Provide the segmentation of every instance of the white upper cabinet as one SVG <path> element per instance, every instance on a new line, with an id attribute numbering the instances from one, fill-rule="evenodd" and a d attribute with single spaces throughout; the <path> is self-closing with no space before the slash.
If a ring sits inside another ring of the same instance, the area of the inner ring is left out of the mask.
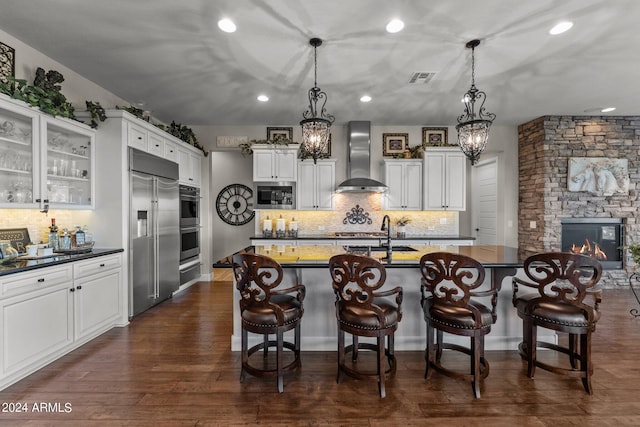
<path id="1" fill-rule="evenodd" d="M 451 210 L 464 211 L 466 208 L 466 157 L 459 149 L 442 149 L 434 148 L 425 150 L 424 157 L 425 175 L 425 210 Z"/>
<path id="2" fill-rule="evenodd" d="M 335 189 L 335 159 L 329 160 L 318 160 L 316 165 L 312 160 L 300 161 L 298 163 L 297 202 L 297 210 L 333 210 L 333 197 Z"/>
<path id="3" fill-rule="evenodd" d="M 94 207 L 94 164 L 95 131 L 86 125 L 69 119 L 57 118 L 41 113 L 23 103 L 0 95 L 0 207 L 27 208 L 77 208 L 90 209 Z"/>
<path id="4" fill-rule="evenodd" d="M 276 148 L 266 145 L 263 147 L 257 145 L 253 145 L 253 179 L 257 182 L 282 181 L 297 181 L 297 156 L 299 145 L 290 145 Z"/>
<path id="5" fill-rule="evenodd" d="M 179 182 L 186 185 L 199 187 L 201 184 L 201 167 L 202 155 L 189 149 L 188 147 L 180 147 L 178 150 L 179 178 Z"/>
<path id="6" fill-rule="evenodd" d="M 423 165 L 421 160 L 384 159 L 384 171 L 385 183 L 388 189 L 384 197 L 384 209 L 391 210 L 422 210 L 422 181 L 423 183 L 422 171 Z"/>

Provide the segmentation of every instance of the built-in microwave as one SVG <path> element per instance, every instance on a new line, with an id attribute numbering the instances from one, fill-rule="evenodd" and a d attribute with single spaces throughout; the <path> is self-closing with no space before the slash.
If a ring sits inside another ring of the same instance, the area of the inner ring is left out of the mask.
<path id="1" fill-rule="evenodd" d="M 296 209 L 296 182 L 256 182 L 254 185 L 254 209 Z"/>

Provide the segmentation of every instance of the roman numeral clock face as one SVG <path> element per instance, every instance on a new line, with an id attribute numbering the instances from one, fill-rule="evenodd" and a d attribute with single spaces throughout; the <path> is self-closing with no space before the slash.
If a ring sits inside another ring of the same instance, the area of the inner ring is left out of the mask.
<path id="1" fill-rule="evenodd" d="M 236 226 L 244 225 L 249 222 L 254 218 L 253 203 L 253 191 L 248 187 L 241 184 L 231 184 L 222 189 L 216 199 L 216 209 L 219 216 L 225 223 Z"/>

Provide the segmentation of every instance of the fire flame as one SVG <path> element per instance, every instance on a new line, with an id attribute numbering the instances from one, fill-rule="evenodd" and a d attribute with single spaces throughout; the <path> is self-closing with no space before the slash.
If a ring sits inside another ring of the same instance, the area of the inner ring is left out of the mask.
<path id="1" fill-rule="evenodd" d="M 607 260 L 607 256 L 597 243 L 593 244 L 587 238 L 582 246 L 579 246 L 575 244 L 572 244 L 570 252 L 589 256 L 598 260 Z"/>

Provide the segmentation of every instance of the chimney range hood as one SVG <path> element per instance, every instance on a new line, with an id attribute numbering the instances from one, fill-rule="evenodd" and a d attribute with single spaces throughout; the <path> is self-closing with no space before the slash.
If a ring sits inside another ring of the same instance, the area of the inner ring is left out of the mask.
<path id="1" fill-rule="evenodd" d="M 347 179 L 338 186 L 336 192 L 384 192 L 388 189 L 385 184 L 370 178 L 370 129 L 371 125 L 369 121 L 352 121 L 348 123 L 348 135 L 349 151 L 348 160 Z"/>

